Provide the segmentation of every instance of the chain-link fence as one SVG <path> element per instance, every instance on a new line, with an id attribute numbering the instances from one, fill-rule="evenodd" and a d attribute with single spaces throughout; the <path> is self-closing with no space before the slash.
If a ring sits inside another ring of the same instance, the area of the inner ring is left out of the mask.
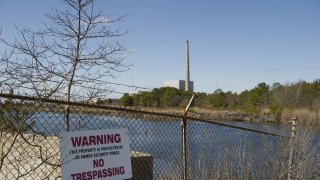
<path id="1" fill-rule="evenodd" d="M 240 126 L 235 122 L 222 123 L 193 118 L 187 118 L 186 136 L 186 167 L 183 161 L 182 145 L 183 139 L 181 124 L 182 120 L 181 115 L 113 107 L 102 106 L 82 103 L 60 101 L 5 94 L 1 94 L 0 126 L 1 130 L 0 179 L 61 179 L 61 174 L 59 133 L 65 130 L 66 112 L 68 115 L 70 131 L 127 128 L 129 132 L 133 179 L 215 179 L 286 179 L 288 170 L 289 138 L 280 134 L 285 132 L 273 127 L 269 130 L 261 129 L 260 125 L 246 127 Z M 312 172 L 313 177 L 318 177 L 319 173 Z M 183 175 L 185 167 L 187 174 Z M 318 160 L 316 166 L 320 166 Z"/>

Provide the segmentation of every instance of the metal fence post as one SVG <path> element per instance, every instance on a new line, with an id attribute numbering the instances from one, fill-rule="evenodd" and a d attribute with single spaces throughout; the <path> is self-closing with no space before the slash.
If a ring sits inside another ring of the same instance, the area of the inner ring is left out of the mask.
<path id="1" fill-rule="evenodd" d="M 187 180 L 187 147 L 187 114 L 192 102 L 194 98 L 194 95 L 193 95 L 190 100 L 184 111 L 181 122 L 182 134 L 182 154 L 183 176 L 183 180 Z"/>
<path id="2" fill-rule="evenodd" d="M 63 113 L 65 113 L 64 117 L 65 115 L 64 119 L 65 117 L 65 131 L 69 131 L 70 129 L 70 119 L 69 121 L 70 117 L 70 109 L 68 104 L 65 108 L 65 112 Z"/>
<path id="3" fill-rule="evenodd" d="M 295 117 L 293 117 L 291 123 L 292 121 L 292 126 L 290 140 L 290 148 L 289 157 L 288 174 L 288 180 L 290 180 L 292 176 L 292 170 L 293 162 L 294 146 L 294 141 L 296 134 L 296 122 L 297 118 Z"/>
<path id="4" fill-rule="evenodd" d="M 186 128 L 187 124 L 186 121 L 186 117 L 182 117 L 181 125 L 182 131 L 182 157 L 183 173 L 183 179 L 186 180 L 187 180 L 187 155 L 186 134 Z"/>

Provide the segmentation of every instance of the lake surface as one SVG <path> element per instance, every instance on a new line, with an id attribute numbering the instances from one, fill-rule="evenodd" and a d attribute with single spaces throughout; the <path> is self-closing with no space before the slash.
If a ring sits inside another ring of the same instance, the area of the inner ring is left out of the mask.
<path id="1" fill-rule="evenodd" d="M 246 166 L 252 167 L 249 171 L 261 171 L 266 177 L 270 176 L 270 168 L 268 167 L 272 161 L 281 158 L 280 152 L 288 147 L 288 138 L 286 138 L 270 135 L 224 126 L 203 122 L 188 120 L 187 133 L 187 146 L 188 168 L 189 176 L 195 179 L 199 178 L 228 164 L 228 168 L 240 171 L 239 167 Z M 168 118 L 153 118 L 145 119 L 134 117 L 121 117 L 117 115 L 70 114 L 70 130 L 79 130 L 119 128 L 125 127 L 129 129 L 130 145 L 131 150 L 146 153 L 153 156 L 153 169 L 154 177 L 164 177 L 181 178 L 182 170 L 182 141 L 180 119 Z M 35 131 L 57 136 L 64 128 L 64 115 L 60 113 L 40 112 L 34 114 L 28 121 L 34 123 L 33 127 Z M 224 122 L 228 125 L 238 126 L 287 136 L 290 135 L 289 128 L 281 125 L 273 124 L 260 124 L 240 122 Z M 314 131 L 312 141 L 317 146 L 319 146 L 320 135 L 320 131 Z"/>

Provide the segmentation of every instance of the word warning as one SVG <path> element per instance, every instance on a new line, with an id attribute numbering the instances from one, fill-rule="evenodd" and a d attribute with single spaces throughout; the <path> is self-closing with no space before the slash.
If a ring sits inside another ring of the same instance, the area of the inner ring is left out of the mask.
<path id="1" fill-rule="evenodd" d="M 132 177 L 131 162 L 129 154 L 130 150 L 128 133 L 128 129 L 124 128 L 122 129 L 110 129 L 83 131 L 62 132 L 60 135 L 61 168 L 63 180 L 104 180 L 127 179 Z"/>

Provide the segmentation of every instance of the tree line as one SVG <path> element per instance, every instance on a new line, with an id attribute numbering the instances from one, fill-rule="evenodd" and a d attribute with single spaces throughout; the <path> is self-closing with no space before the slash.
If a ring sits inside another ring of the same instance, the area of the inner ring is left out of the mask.
<path id="1" fill-rule="evenodd" d="M 250 90 L 246 90 L 240 93 L 236 93 L 229 91 L 225 92 L 221 89 L 217 89 L 212 93 L 203 93 L 199 92 L 195 93 L 195 98 L 193 104 L 194 107 L 205 108 L 209 109 L 214 108 L 238 110 L 254 114 L 260 113 L 266 109 L 273 114 L 277 114 L 281 112 L 283 108 L 303 108 L 316 109 L 320 107 L 320 80 L 316 80 L 312 82 L 301 81 L 294 83 L 284 85 L 279 83 L 276 83 L 269 85 L 264 82 L 260 83 Z M 132 106 L 155 107 L 163 108 L 178 107 L 184 107 L 191 97 L 193 93 L 189 91 L 184 91 L 171 87 L 154 88 L 151 92 L 143 92 L 131 95 L 125 93 L 119 100 L 120 105 L 125 106 Z"/>

